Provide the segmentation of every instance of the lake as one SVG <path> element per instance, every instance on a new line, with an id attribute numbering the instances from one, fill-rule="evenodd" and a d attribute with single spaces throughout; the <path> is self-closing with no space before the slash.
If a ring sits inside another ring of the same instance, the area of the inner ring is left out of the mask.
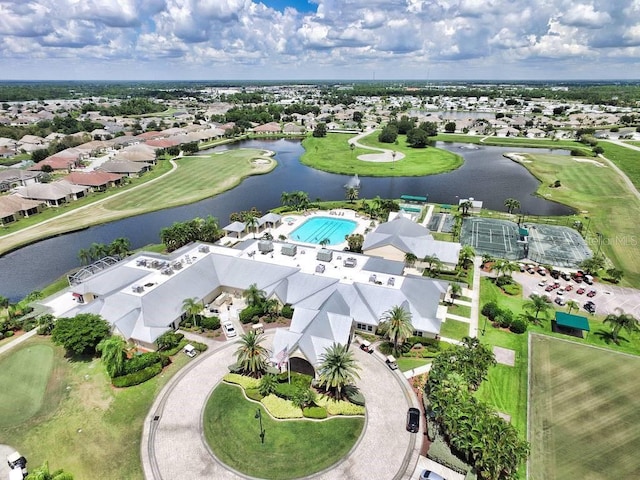
<path id="1" fill-rule="evenodd" d="M 278 165 L 270 174 L 248 178 L 235 188 L 217 196 L 193 204 L 150 213 L 43 240 L 0 257 L 0 294 L 15 302 L 32 291 L 41 289 L 80 264 L 77 254 L 80 249 L 87 248 L 94 242 L 107 243 L 118 237 L 128 237 L 134 249 L 160 241 L 159 231 L 175 222 L 212 215 L 218 218 L 222 226 L 228 225 L 231 212 L 249 209 L 254 206 L 264 212 L 280 205 L 281 192 L 299 190 L 308 192 L 311 200 L 332 200 L 345 198 L 344 186 L 351 177 L 318 171 L 300 164 L 299 159 L 304 150 L 298 140 L 253 140 L 217 147 L 212 152 L 234 148 L 257 148 L 275 151 Z M 484 201 L 484 207 L 504 211 L 503 201 L 511 196 L 521 202 L 523 212 L 534 215 L 563 215 L 573 213 L 570 208 L 533 195 L 539 183 L 524 167 L 503 157 L 503 153 L 511 151 L 542 153 L 548 150 L 482 146 L 478 148 L 463 144 L 442 144 L 438 146 L 459 154 L 465 158 L 465 164 L 454 172 L 424 177 L 393 177 L 381 178 L 361 177 L 360 198 L 372 198 L 378 195 L 383 198 L 399 198 L 402 194 L 428 196 L 431 202 L 457 204 L 458 198 L 469 197 Z M 554 150 L 558 154 L 569 154 L 565 151 Z"/>

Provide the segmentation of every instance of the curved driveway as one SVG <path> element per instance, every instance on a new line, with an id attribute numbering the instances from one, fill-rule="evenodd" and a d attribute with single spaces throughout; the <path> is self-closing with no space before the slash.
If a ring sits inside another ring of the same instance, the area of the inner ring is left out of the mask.
<path id="1" fill-rule="evenodd" d="M 145 477 L 150 480 L 211 479 L 239 479 L 248 477 L 225 467 L 212 456 L 204 440 L 201 421 L 204 406 L 210 393 L 228 371 L 227 366 L 235 361 L 234 354 L 236 348 L 234 342 L 229 342 L 210 350 L 198 358 L 170 381 L 157 398 L 145 422 L 141 448 L 142 461 Z M 348 456 L 332 468 L 311 476 L 315 479 L 396 479 L 411 478 L 419 456 L 422 439 L 420 434 L 410 434 L 405 430 L 406 414 L 408 406 L 417 406 L 417 400 L 408 383 L 400 373 L 390 371 L 377 354 L 369 355 L 352 344 L 352 350 L 361 367 L 359 386 L 367 401 L 367 412 L 365 428 L 361 437 Z"/>

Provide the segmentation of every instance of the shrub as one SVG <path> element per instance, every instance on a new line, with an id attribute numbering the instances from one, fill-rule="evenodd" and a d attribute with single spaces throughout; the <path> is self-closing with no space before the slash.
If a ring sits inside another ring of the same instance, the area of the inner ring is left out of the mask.
<path id="1" fill-rule="evenodd" d="M 217 316 L 214 316 L 210 317 L 203 317 L 201 320 L 200 324 L 202 328 L 209 330 L 215 330 L 219 328 L 220 328 L 221 324 L 220 320 Z"/>
<path id="2" fill-rule="evenodd" d="M 297 386 L 301 388 L 305 389 L 309 389 L 314 378 L 309 375 L 304 374 L 297 372 L 290 372 L 291 384 Z M 289 383 L 289 372 L 278 373 L 278 380 L 283 383 Z"/>
<path id="3" fill-rule="evenodd" d="M 278 383 L 275 388 L 274 392 L 278 397 L 283 398 L 288 400 L 293 399 L 300 387 L 291 382 L 291 384 L 287 383 Z"/>
<path id="4" fill-rule="evenodd" d="M 208 345 L 205 344 L 200 342 L 194 341 L 190 341 L 187 343 L 189 343 L 199 352 L 203 352 L 207 350 L 208 349 Z"/>
<path id="5" fill-rule="evenodd" d="M 162 354 L 168 356 L 173 356 L 177 354 L 179 352 L 189 343 L 187 339 L 182 339 L 177 345 L 170 349 L 161 351 Z"/>
<path id="6" fill-rule="evenodd" d="M 158 375 L 162 370 L 162 364 L 159 362 L 143 369 L 130 374 L 112 378 L 112 384 L 116 387 L 122 388 L 140 384 Z"/>
<path id="7" fill-rule="evenodd" d="M 503 287 L 502 288 L 505 293 L 509 295 L 516 296 L 520 295 L 522 290 L 520 284 L 516 283 L 511 283 L 513 284 L 508 284 Z"/>
<path id="8" fill-rule="evenodd" d="M 148 352 L 136 355 L 129 359 L 124 362 L 124 364 L 121 376 L 131 374 L 139 371 L 151 366 L 156 363 L 162 363 L 162 361 L 159 353 L 155 352 Z"/>
<path id="9" fill-rule="evenodd" d="M 258 306 L 249 306 L 242 310 L 239 314 L 239 319 L 241 323 L 246 324 L 251 323 L 254 317 L 259 317 L 263 312 L 262 307 Z"/>
<path id="10" fill-rule="evenodd" d="M 361 392 L 358 389 L 354 388 L 350 388 L 346 389 L 346 395 L 350 403 L 355 404 L 353 405 L 364 406 L 365 404 L 365 399 Z"/>
<path id="11" fill-rule="evenodd" d="M 244 375 L 242 375 L 235 373 L 229 373 L 224 376 L 223 380 L 229 383 L 237 384 L 243 387 L 245 390 L 250 389 L 257 389 L 261 380 Z"/>
<path id="12" fill-rule="evenodd" d="M 325 408 L 330 415 L 364 415 L 365 411 L 364 406 L 356 405 L 347 401 L 337 400 L 321 394 L 316 401 L 317 405 Z"/>
<path id="13" fill-rule="evenodd" d="M 268 395 L 261 400 L 261 402 L 271 415 L 278 419 L 295 418 L 302 418 L 303 414 L 301 409 L 293 405 L 290 401 L 282 399 L 275 395 Z"/>
<path id="14" fill-rule="evenodd" d="M 314 419 L 324 419 L 328 417 L 328 414 L 325 408 L 321 407 L 315 406 L 313 407 L 307 407 L 303 409 L 303 413 L 304 417 Z"/>
<path id="15" fill-rule="evenodd" d="M 482 315 L 486 316 L 488 319 L 493 321 L 500 312 L 500 308 L 498 306 L 496 302 L 488 302 L 483 306 L 481 311 Z"/>
<path id="16" fill-rule="evenodd" d="M 243 370 L 242 366 L 236 362 L 236 363 L 231 364 L 227 367 L 232 374 L 241 374 Z"/>
<path id="17" fill-rule="evenodd" d="M 427 453 L 427 458 L 428 458 L 459 473 L 464 474 L 471 469 L 471 466 L 466 463 L 452 453 L 450 449 L 440 434 L 436 433 L 433 441 Z"/>
<path id="18" fill-rule="evenodd" d="M 248 388 L 244 390 L 247 397 L 252 400 L 259 402 L 264 398 L 264 397 L 257 388 Z"/>
<path id="19" fill-rule="evenodd" d="M 506 309 L 500 309 L 499 313 L 494 320 L 498 323 L 500 327 L 504 328 L 508 328 L 512 324 L 514 320 L 513 314 L 510 310 Z"/>
<path id="20" fill-rule="evenodd" d="M 4 332 L 4 338 L 8 338 L 14 336 L 14 332 L 11 330 Z"/>
<path id="21" fill-rule="evenodd" d="M 294 311 L 291 305 L 287 304 L 282 307 L 281 312 L 281 316 L 290 320 L 293 316 Z"/>
<path id="22" fill-rule="evenodd" d="M 527 329 L 527 325 L 524 320 L 523 320 L 519 318 L 515 318 L 509 327 L 510 331 L 517 334 L 521 334 L 525 333 Z"/>
<path id="23" fill-rule="evenodd" d="M 504 286 L 512 284 L 514 281 L 510 276 L 506 275 L 501 275 L 496 279 L 495 284 L 500 287 L 504 287 Z"/>
<path id="24" fill-rule="evenodd" d="M 157 338 L 156 343 L 159 351 L 170 350 L 177 346 L 184 337 L 184 335 L 172 331 L 168 331 Z"/>

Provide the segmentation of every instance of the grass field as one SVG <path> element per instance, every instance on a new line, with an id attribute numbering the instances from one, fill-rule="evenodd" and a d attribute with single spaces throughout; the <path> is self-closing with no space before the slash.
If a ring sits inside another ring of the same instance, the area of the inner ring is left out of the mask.
<path id="1" fill-rule="evenodd" d="M 385 144 L 377 141 L 377 131 L 359 140 L 361 144 L 377 148 L 392 150 L 403 153 L 405 157 L 394 162 L 370 162 L 358 160 L 358 155 L 376 153 L 371 150 L 360 148 L 350 149 L 348 141 L 354 134 L 330 134 L 323 138 L 308 137 L 302 142 L 306 152 L 301 156 L 301 163 L 320 170 L 340 174 L 383 177 L 402 176 L 421 176 L 442 173 L 453 170 L 461 166 L 463 162 L 462 157 L 447 151 L 431 147 L 424 149 L 417 149 L 406 146 L 405 136 L 398 136 L 398 144 Z"/>
<path id="2" fill-rule="evenodd" d="M 531 340 L 531 404 L 530 435 L 531 449 L 529 474 L 532 480 L 577 479 L 600 479 L 613 480 L 638 478 L 640 470 L 640 458 L 637 454 L 640 444 L 640 385 L 631 379 L 636 378 L 640 363 L 640 359 L 554 339 L 544 336 L 534 335 Z"/>
<path id="3" fill-rule="evenodd" d="M 142 479 L 143 475 L 140 461 L 140 446 L 143 422 L 156 395 L 166 383 L 189 359 L 184 355 L 175 356 L 174 362 L 158 376 L 143 384 L 125 389 L 114 389 L 108 380 L 103 367 L 98 359 L 70 360 L 64 357 L 64 352 L 61 348 L 53 346 L 48 338 L 34 337 L 6 354 L 2 362 L 13 362 L 23 357 L 25 350 L 47 348 L 53 351 L 53 365 L 42 405 L 36 415 L 18 425 L 0 427 L 0 443 L 6 443 L 16 448 L 28 458 L 30 465 L 39 465 L 48 460 L 52 471 L 59 468 L 72 473 L 77 480 L 97 478 L 108 480 L 133 479 Z M 0 386 L 4 392 L 12 387 L 14 380 L 5 376 Z M 12 420 L 1 415 L 0 424 L 5 425 Z"/>
<path id="4" fill-rule="evenodd" d="M 442 337 L 460 340 L 464 337 L 469 335 L 469 323 L 449 318 L 443 322 L 441 327 L 440 334 Z"/>
<path id="5" fill-rule="evenodd" d="M 602 141 L 598 144 L 604 148 L 604 156 L 618 166 L 629 178 L 638 190 L 640 190 L 640 152 L 635 150 L 604 141 Z"/>
<path id="6" fill-rule="evenodd" d="M 471 307 L 466 305 L 454 304 L 452 305 L 448 305 L 447 313 L 464 317 L 470 318 L 471 316 Z"/>
<path id="7" fill-rule="evenodd" d="M 432 363 L 432 359 L 418 358 L 401 357 L 396 359 L 396 362 L 400 371 L 404 372 Z"/>
<path id="8" fill-rule="evenodd" d="M 205 408 L 203 419 L 205 437 L 215 454 L 223 463 L 253 477 L 275 479 L 290 479 L 302 477 L 329 467 L 347 454 L 358 439 L 364 426 L 364 418 L 335 418 L 320 422 L 304 420 L 276 421 L 272 419 L 263 407 L 246 400 L 239 387 L 222 383 L 213 392 Z M 266 433 L 264 444 L 260 443 L 259 424 L 255 416 L 258 407 L 262 412 L 262 422 Z"/>
<path id="9" fill-rule="evenodd" d="M 21 424 L 36 415 L 43 405 L 54 361 L 54 350 L 51 346 L 44 344 L 37 344 L 27 348 L 23 348 L 11 355 L 4 355 L 0 360 L 0 419 L 0 428 L 12 427 Z"/>
<path id="10" fill-rule="evenodd" d="M 636 222 L 628 220 L 640 217 L 640 201 L 630 190 L 619 175 L 611 168 L 587 161 L 577 161 L 574 157 L 538 154 L 525 156 L 531 162 L 522 164 L 543 182 L 537 192 L 540 196 L 572 206 L 582 213 L 584 224 L 590 226 L 586 241 L 595 250 L 598 244 L 596 232 L 603 233 L 602 251 L 616 266 L 625 272 L 623 283 L 640 288 L 640 228 Z M 562 186 L 558 188 L 549 187 L 556 180 L 560 180 Z"/>
<path id="11" fill-rule="evenodd" d="M 10 250 L 46 237 L 148 212 L 195 202 L 223 192 L 234 187 L 244 178 L 250 175 L 266 173 L 275 167 L 275 161 L 262 165 L 254 165 L 251 160 L 262 155 L 262 151 L 253 149 L 238 149 L 222 153 L 224 154 L 181 158 L 176 160 L 178 167 L 166 175 L 126 191 L 114 190 L 104 195 L 104 201 L 95 204 L 97 198 L 93 196 L 57 214 L 50 222 L 37 224 L 37 228 L 23 229 L 8 237 L 3 238 L 0 247 L 0 254 Z M 35 220 L 47 220 L 46 214 L 54 209 L 49 209 L 40 215 L 31 217 Z M 228 219 L 219 219 L 222 223 Z M 22 221 L 15 224 L 20 226 Z M 60 213 L 67 213 L 64 217 Z"/>

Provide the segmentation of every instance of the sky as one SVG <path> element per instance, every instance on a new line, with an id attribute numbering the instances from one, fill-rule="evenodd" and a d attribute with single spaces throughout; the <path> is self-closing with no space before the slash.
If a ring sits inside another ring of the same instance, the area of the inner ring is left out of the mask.
<path id="1" fill-rule="evenodd" d="M 0 80 L 428 80 L 561 80 L 640 79 L 640 0 L 0 0 Z"/>

